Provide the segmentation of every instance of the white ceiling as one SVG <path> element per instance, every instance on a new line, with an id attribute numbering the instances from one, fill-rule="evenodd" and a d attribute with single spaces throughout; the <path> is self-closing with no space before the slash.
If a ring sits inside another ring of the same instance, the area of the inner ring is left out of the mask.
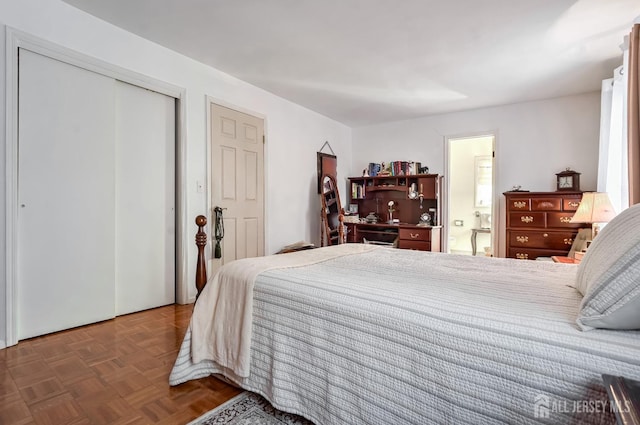
<path id="1" fill-rule="evenodd" d="M 353 127 L 440 113 L 595 91 L 621 62 L 620 45 L 636 17 L 640 16 L 640 0 L 181 0 L 64 0 L 70 4 L 111 23 L 348 125 Z"/>

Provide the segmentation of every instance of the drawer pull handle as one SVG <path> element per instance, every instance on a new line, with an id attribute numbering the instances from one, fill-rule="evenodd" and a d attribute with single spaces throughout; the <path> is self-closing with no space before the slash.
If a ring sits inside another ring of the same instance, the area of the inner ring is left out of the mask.
<path id="1" fill-rule="evenodd" d="M 549 236 L 546 232 L 545 234 L 544 232 L 543 237 L 545 237 L 545 238 Z"/>
<path id="2" fill-rule="evenodd" d="M 561 223 L 570 223 L 571 219 L 571 217 L 561 217 L 560 220 Z"/>
<path id="3" fill-rule="evenodd" d="M 530 223 L 534 221 L 534 218 L 531 216 L 521 216 L 521 221 L 525 223 Z"/>
<path id="4" fill-rule="evenodd" d="M 547 201 L 543 201 L 538 204 L 539 208 L 553 208 L 554 206 L 555 205 L 551 202 Z"/>
<path id="5" fill-rule="evenodd" d="M 568 205 L 573 208 L 575 208 L 579 206 L 579 203 L 577 202 L 572 202 L 574 201 L 570 202 L 569 201 Z"/>
<path id="6" fill-rule="evenodd" d="M 419 237 L 420 235 L 419 233 L 413 234 L 414 233 L 410 233 L 410 237 L 413 239 L 415 239 Z"/>
<path id="7" fill-rule="evenodd" d="M 528 241 L 528 236 L 516 236 L 517 243 L 518 242 L 523 243 L 527 243 Z"/>
<path id="8" fill-rule="evenodd" d="M 564 244 L 568 245 L 572 245 L 573 241 L 573 239 L 571 238 L 564 238 Z"/>
<path id="9" fill-rule="evenodd" d="M 525 207 L 526 206 L 526 202 L 524 201 L 514 201 L 513 204 L 515 208 L 517 208 L 521 209 Z"/>
<path id="10" fill-rule="evenodd" d="M 516 258 L 519 259 L 528 259 L 528 254 L 526 253 L 516 253 Z"/>

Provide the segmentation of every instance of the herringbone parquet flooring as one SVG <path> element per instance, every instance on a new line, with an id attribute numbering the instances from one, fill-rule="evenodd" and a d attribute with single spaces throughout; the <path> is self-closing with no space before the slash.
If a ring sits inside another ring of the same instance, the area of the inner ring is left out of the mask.
<path id="1" fill-rule="evenodd" d="M 9 425 L 36 424 L 40 425 L 129 424 L 185 424 L 238 394 L 239 390 L 212 377 L 190 382 L 174 387 L 168 386 L 168 378 L 190 318 L 192 306 L 172 305 L 120 317 L 112 320 L 22 341 L 17 345 L 0 351 L 0 424 Z"/>

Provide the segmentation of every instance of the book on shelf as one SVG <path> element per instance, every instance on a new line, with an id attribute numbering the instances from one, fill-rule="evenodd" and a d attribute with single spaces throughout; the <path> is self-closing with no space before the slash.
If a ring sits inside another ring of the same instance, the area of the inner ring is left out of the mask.
<path id="1" fill-rule="evenodd" d="M 411 161 L 392 161 L 383 169 L 381 163 L 369 163 L 366 171 L 369 177 L 375 177 L 383 175 L 390 176 L 417 175 L 421 167 L 421 162 Z"/>
<path id="2" fill-rule="evenodd" d="M 351 195 L 353 199 L 363 199 L 365 196 L 366 186 L 363 184 L 354 182 L 353 181 L 351 191 L 352 189 L 352 195 Z"/>
<path id="3" fill-rule="evenodd" d="M 421 163 L 412 161 L 394 161 L 390 163 L 390 167 L 391 175 L 394 176 L 412 175 L 416 175 L 421 167 Z"/>

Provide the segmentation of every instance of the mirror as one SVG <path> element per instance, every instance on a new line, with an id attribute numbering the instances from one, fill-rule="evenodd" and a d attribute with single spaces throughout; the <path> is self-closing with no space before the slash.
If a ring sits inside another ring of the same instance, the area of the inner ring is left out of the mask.
<path id="1" fill-rule="evenodd" d="M 324 174 L 322 178 L 321 192 L 322 210 L 323 232 L 322 242 L 326 241 L 327 245 L 336 245 L 344 242 L 344 235 L 342 223 L 344 213 L 342 209 L 337 186 L 334 176 Z"/>
<path id="2" fill-rule="evenodd" d="M 492 157 L 488 155 L 481 156 L 475 156 L 475 207 L 490 207 L 492 198 Z"/>
<path id="3" fill-rule="evenodd" d="M 333 176 L 334 178 L 337 174 L 337 156 L 319 152 L 317 152 L 317 170 L 318 190 L 318 194 L 322 194 L 322 178 L 326 175 Z"/>

